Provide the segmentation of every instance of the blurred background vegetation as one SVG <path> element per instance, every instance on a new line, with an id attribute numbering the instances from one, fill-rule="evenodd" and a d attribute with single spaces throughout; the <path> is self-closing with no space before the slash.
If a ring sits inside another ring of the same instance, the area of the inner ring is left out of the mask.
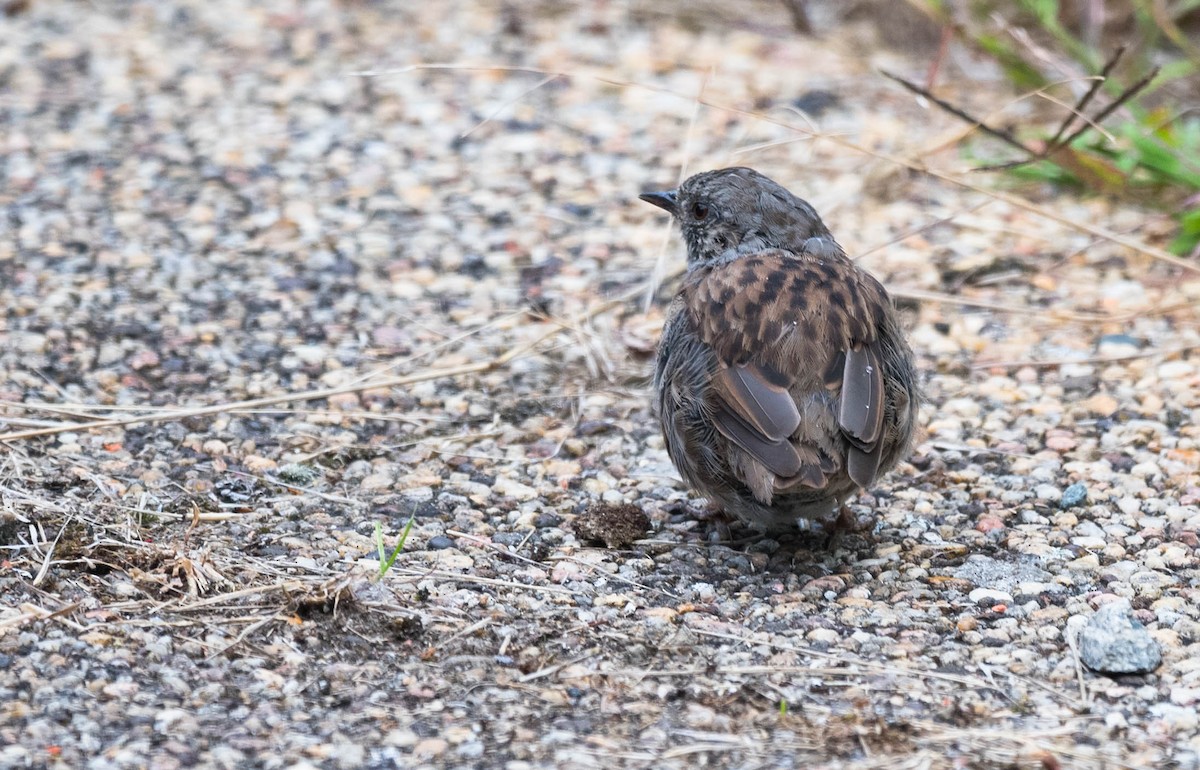
<path id="1" fill-rule="evenodd" d="M 980 169 L 1016 160 L 1032 161 L 993 171 L 998 181 L 1011 185 L 1035 183 L 1084 193 L 1131 199 L 1170 214 L 1176 225 L 1166 244 L 1176 254 L 1200 259 L 1200 0 L 773 0 L 786 10 L 773 18 L 790 21 L 797 34 L 821 36 L 839 25 L 854 24 L 872 27 L 879 43 L 905 53 L 917 64 L 908 74 L 926 72 L 912 79 L 936 96 L 969 110 L 954 100 L 974 96 L 960 69 L 945 61 L 951 47 L 966 46 L 975 56 L 991 62 L 1019 95 L 1040 92 L 1043 109 L 1031 103 L 978 118 L 1000 120 L 999 130 L 1019 140 L 1031 152 L 1020 155 L 978 131 L 962 146 L 967 157 Z M 698 26 L 721 23 L 763 25 L 765 16 L 758 1 L 741 7 L 715 0 L 698 0 L 679 13 L 692 16 Z M 1082 113 L 1092 119 L 1151 73 L 1153 77 L 1128 100 L 1091 126 L 1081 118 L 1064 132 L 1059 128 L 1119 48 L 1125 51 Z M 1055 137 L 1072 140 L 1059 148 L 1052 141 Z"/>
<path id="2" fill-rule="evenodd" d="M 772 35 L 795 34 L 821 37 L 844 25 L 855 25 L 870 33 L 861 38 L 904 53 L 913 64 L 906 74 L 933 95 L 970 111 L 973 117 L 1001 122 L 997 128 L 1030 150 L 1026 154 L 1003 146 L 982 131 L 973 132 L 961 147 L 974 166 L 984 169 L 1018 160 L 1028 162 L 990 171 L 999 183 L 1010 185 L 1037 184 L 1081 193 L 1124 198 L 1170 215 L 1174 225 L 1162 243 L 1175 254 L 1200 260 L 1200 0 L 741 0 L 692 0 L 670 3 L 630 0 L 631 16 L 652 22 L 666 16 L 687 27 L 737 27 L 757 29 Z M 962 46 L 971 51 L 971 66 L 982 59 L 1013 86 L 1015 96 L 993 116 L 973 114 L 980 108 L 955 101 L 979 96 L 970 67 L 963 67 Z M 501 0 L 514 20 L 535 9 L 537 14 L 564 13 L 577 6 L 576 0 Z M 1061 131 L 1062 124 L 1118 50 L 1124 52 L 1073 126 Z M 1109 114 L 1104 110 L 1149 75 L 1149 82 Z M 1071 139 L 1058 147 L 1054 139 Z M 1035 93 L 1039 99 L 1019 99 Z"/>
<path id="3" fill-rule="evenodd" d="M 995 62 L 1015 88 L 1021 92 L 1044 91 L 1065 119 L 1069 109 L 1091 86 L 1086 77 L 1099 74 L 1117 50 L 1125 51 L 1083 114 L 1094 116 L 1156 69 L 1157 74 L 1116 111 L 1084 130 L 1063 147 L 1045 146 L 1050 139 L 1071 137 L 1075 130 L 1059 131 L 1059 123 L 1015 126 L 1013 133 L 1029 148 L 1042 151 L 1044 159 L 1000 170 L 1011 181 L 1037 181 L 1097 194 L 1133 198 L 1170 213 L 1177 226 L 1168 248 L 1177 254 L 1200 258 L 1200 0 L 908 0 L 902 3 L 864 2 L 847 4 L 842 14 L 875 19 L 882 40 L 930 59 L 929 89 L 938 94 L 937 63 L 951 41 L 963 44 Z M 968 146 L 967 152 L 982 165 L 1004 161 L 983 147 Z M 802 0 L 782 0 L 792 13 L 818 10 Z"/>
<path id="4" fill-rule="evenodd" d="M 909 6 L 943 31 L 995 60 L 1015 87 L 1024 91 L 1043 89 L 1061 98 L 1062 81 L 1099 73 L 1117 49 L 1126 51 L 1100 89 L 1106 98 L 1097 98 L 1092 114 L 1156 69 L 1153 79 L 1109 118 L 1079 134 L 1070 144 L 1041 161 L 1008 169 L 1017 178 L 1041 180 L 1102 194 L 1135 197 L 1172 213 L 1179 228 L 1168 248 L 1180 255 L 1200 256 L 1200 0 L 909 0 Z M 1076 93 L 1087 84 L 1077 79 L 1071 86 Z"/>

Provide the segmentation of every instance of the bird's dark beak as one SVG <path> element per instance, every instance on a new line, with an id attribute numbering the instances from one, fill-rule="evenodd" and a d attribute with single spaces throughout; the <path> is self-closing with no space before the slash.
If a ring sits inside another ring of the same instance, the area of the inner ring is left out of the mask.
<path id="1" fill-rule="evenodd" d="M 664 209 L 673 216 L 678 216 L 679 212 L 677 204 L 677 194 L 675 190 L 667 190 L 669 191 L 649 192 L 643 193 L 638 197 L 642 200 Z"/>

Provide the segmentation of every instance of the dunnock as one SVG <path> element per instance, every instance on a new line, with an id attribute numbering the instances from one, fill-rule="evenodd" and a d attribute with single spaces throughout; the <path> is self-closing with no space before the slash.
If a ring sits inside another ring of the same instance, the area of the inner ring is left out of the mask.
<path id="1" fill-rule="evenodd" d="M 657 411 L 669 455 L 685 481 L 727 512 L 754 526 L 776 531 L 832 522 L 845 498 L 870 485 L 909 453 L 920 400 L 911 352 L 888 294 L 877 280 L 850 261 L 811 206 L 765 176 L 745 167 L 698 173 L 673 191 L 645 193 L 639 197 L 670 212 L 679 221 L 687 247 L 687 274 L 670 310 L 658 351 L 655 384 Z"/>

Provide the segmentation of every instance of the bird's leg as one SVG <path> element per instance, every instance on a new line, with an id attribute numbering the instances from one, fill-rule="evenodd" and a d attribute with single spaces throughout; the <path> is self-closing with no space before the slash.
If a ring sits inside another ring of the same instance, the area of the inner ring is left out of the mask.
<path id="1" fill-rule="evenodd" d="M 711 543 L 727 542 L 732 540 L 730 525 L 734 519 L 724 508 L 720 503 L 710 499 L 696 514 L 696 519 L 709 525 L 706 535 L 707 540 Z"/>
<path id="2" fill-rule="evenodd" d="M 849 505 L 843 503 L 840 507 L 837 515 L 830 525 L 830 530 L 841 532 L 848 532 L 861 531 L 866 527 L 859 521 Z"/>
<path id="3" fill-rule="evenodd" d="M 826 535 L 826 547 L 832 546 L 842 534 L 867 531 L 870 527 L 869 521 L 858 518 L 849 505 L 844 503 L 839 506 L 837 515 L 825 525 Z"/>

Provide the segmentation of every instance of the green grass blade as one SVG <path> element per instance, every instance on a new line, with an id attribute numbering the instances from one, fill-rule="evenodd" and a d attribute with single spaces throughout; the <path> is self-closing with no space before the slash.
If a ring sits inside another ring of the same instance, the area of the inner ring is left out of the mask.
<path id="1" fill-rule="evenodd" d="M 385 548 L 383 542 L 381 523 L 376 522 L 376 540 L 380 558 L 379 577 L 383 577 L 391 568 L 397 557 L 403 549 L 415 521 L 415 508 L 407 522 L 393 551 L 385 559 Z"/>

